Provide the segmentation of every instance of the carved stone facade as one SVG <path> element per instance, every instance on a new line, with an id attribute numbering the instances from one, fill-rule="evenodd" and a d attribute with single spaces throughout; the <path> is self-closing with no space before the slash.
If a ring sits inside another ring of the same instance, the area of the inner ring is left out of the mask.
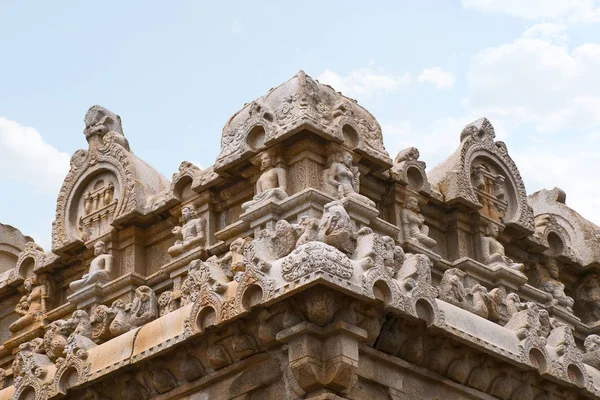
<path id="1" fill-rule="evenodd" d="M 223 128 L 221 152 L 214 165 L 204 170 L 184 160 L 170 181 L 133 154 L 117 114 L 96 105 L 84 117 L 87 148 L 75 152 L 57 201 L 51 251 L 46 251 L 11 227 L 0 224 L 0 400 L 93 399 L 393 399 L 600 399 L 600 229 L 568 207 L 561 189 L 545 190 L 527 196 L 521 176 L 504 143 L 496 141 L 493 126 L 483 117 L 457 132 L 457 150 L 428 173 L 416 147 L 403 150 L 392 160 L 383 145 L 382 129 L 374 117 L 357 103 L 301 72 L 236 113 Z"/>

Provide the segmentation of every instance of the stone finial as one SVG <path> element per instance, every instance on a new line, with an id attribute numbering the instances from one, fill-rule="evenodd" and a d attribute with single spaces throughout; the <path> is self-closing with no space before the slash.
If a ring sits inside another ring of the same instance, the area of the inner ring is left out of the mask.
<path id="1" fill-rule="evenodd" d="M 93 105 L 87 112 L 84 118 L 85 126 L 84 133 L 89 143 L 95 135 L 102 138 L 109 132 L 114 132 L 118 135 L 124 137 L 120 116 L 109 110 L 99 105 Z"/>

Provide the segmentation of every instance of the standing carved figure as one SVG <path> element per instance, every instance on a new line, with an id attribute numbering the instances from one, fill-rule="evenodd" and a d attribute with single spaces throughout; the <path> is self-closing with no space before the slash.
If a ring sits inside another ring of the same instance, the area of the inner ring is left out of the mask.
<path id="1" fill-rule="evenodd" d="M 360 173 L 357 167 L 353 166 L 353 156 L 348 150 L 340 150 L 332 154 L 329 168 L 324 171 L 323 176 L 323 186 L 325 191 L 329 194 L 338 199 L 349 197 L 367 204 L 372 207 L 375 207 L 375 203 L 366 197 L 359 194 L 360 182 Z"/>
<path id="2" fill-rule="evenodd" d="M 486 230 L 487 236 L 482 238 L 482 245 L 483 261 L 486 265 L 495 266 L 503 266 L 513 270 L 522 271 L 524 266 L 523 264 L 516 263 L 511 259 L 505 256 L 504 246 L 498 241 L 499 229 L 497 225 L 493 224 L 489 224 Z"/>
<path id="3" fill-rule="evenodd" d="M 585 275 L 575 290 L 575 304 L 576 310 L 584 322 L 589 323 L 600 321 L 600 275 L 594 271 Z"/>
<path id="4" fill-rule="evenodd" d="M 183 224 L 181 227 L 177 226 L 171 232 L 178 237 L 178 239 L 173 246 L 168 249 L 168 253 L 172 256 L 176 256 L 196 246 L 204 246 L 206 240 L 205 227 L 205 220 L 197 216 L 197 213 L 193 205 L 187 205 L 182 208 L 182 218 Z"/>
<path id="5" fill-rule="evenodd" d="M 256 194 L 252 200 L 242 204 L 242 210 L 246 211 L 251 208 L 257 207 L 262 204 L 271 199 L 282 200 L 287 197 L 287 181 L 286 172 L 283 168 L 275 166 L 272 152 L 266 151 L 260 154 L 260 168 L 262 173 L 256 183 Z"/>
<path id="6" fill-rule="evenodd" d="M 405 241 L 411 241 L 416 242 L 417 245 L 422 245 L 428 248 L 434 248 L 437 243 L 435 240 L 429 237 L 429 227 L 424 224 L 425 219 L 420 212 L 418 201 L 416 197 L 411 196 L 406 199 L 405 207 L 401 212 L 401 219 L 403 232 Z"/>
<path id="7" fill-rule="evenodd" d="M 90 264 L 89 272 L 83 275 L 81 279 L 71 282 L 68 286 L 75 292 L 76 292 L 87 286 L 91 286 L 95 284 L 102 284 L 111 280 L 114 267 L 114 257 L 106 252 L 106 244 L 102 241 L 97 241 L 94 246 L 94 253 L 95 257 Z"/>

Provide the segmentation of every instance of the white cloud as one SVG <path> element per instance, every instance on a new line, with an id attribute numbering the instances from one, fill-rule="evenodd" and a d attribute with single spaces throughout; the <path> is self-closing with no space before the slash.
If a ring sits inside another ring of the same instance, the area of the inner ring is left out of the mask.
<path id="1" fill-rule="evenodd" d="M 538 132 L 556 132 L 566 128 L 573 129 L 594 129 L 600 127 L 600 114 L 596 112 L 600 106 L 600 76 L 596 73 L 600 68 L 600 43 L 583 44 L 571 51 L 565 46 L 566 38 L 563 27 L 553 24 L 542 24 L 534 26 L 513 42 L 486 49 L 475 55 L 471 62 L 467 77 L 469 90 L 469 96 L 465 104 L 470 112 L 516 123 L 533 123 Z"/>
<path id="2" fill-rule="evenodd" d="M 0 181 L 9 180 L 23 182 L 30 185 L 44 193 L 56 195 L 69 169 L 70 155 L 59 151 L 45 141 L 37 130 L 31 127 L 26 127 L 0 116 Z"/>
<path id="3" fill-rule="evenodd" d="M 596 0 L 462 0 L 463 7 L 480 11 L 489 14 L 503 14 L 514 17 L 531 20 L 560 21 L 575 23 L 585 22 L 591 23 L 600 21 L 600 1 Z"/>
<path id="4" fill-rule="evenodd" d="M 374 61 L 370 59 L 368 68 L 357 69 L 350 72 L 350 74 L 344 77 L 328 69 L 318 76 L 318 80 L 322 83 L 332 86 L 335 90 L 339 91 L 348 96 L 370 96 L 377 92 L 392 92 L 396 91 L 403 85 L 410 83 L 411 79 L 410 74 L 406 73 L 398 76 L 384 73 L 373 68 Z"/>
<path id="5" fill-rule="evenodd" d="M 422 83 L 427 82 L 433 83 L 437 89 L 448 89 L 452 87 L 455 82 L 455 78 L 453 74 L 449 72 L 445 71 L 439 67 L 434 67 L 432 68 L 424 69 L 418 77 L 418 82 Z"/>

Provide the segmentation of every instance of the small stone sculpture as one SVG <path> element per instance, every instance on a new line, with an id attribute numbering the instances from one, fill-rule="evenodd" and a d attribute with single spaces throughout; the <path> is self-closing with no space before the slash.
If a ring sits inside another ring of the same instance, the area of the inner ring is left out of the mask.
<path id="1" fill-rule="evenodd" d="M 564 291 L 565 285 L 559 281 L 559 270 L 555 259 L 549 258 L 545 266 L 537 266 L 538 275 L 537 278 L 534 282 L 538 288 L 552 295 L 554 304 L 565 308 L 572 313 L 572 308 L 574 304 L 574 299 L 566 295 Z"/>
<path id="2" fill-rule="evenodd" d="M 505 252 L 504 247 L 497 239 L 499 235 L 499 229 L 497 225 L 493 224 L 489 224 L 486 231 L 487 235 L 482 238 L 482 245 L 483 261 L 486 265 L 493 266 L 500 266 L 521 272 L 524 266 L 523 264 L 516 263 L 511 259 L 505 256 Z"/>
<path id="3" fill-rule="evenodd" d="M 583 362 L 595 368 L 600 370 L 600 335 L 592 334 L 587 336 L 584 342 L 585 353 L 583 355 Z"/>
<path id="4" fill-rule="evenodd" d="M 83 275 L 81 279 L 71 282 L 69 286 L 75 293 L 85 287 L 97 284 L 103 284 L 111 280 L 114 266 L 114 257 L 111 255 L 106 253 L 106 244 L 102 241 L 97 241 L 94 246 L 94 253 L 95 257 L 90 264 L 89 273 Z"/>
<path id="5" fill-rule="evenodd" d="M 205 227 L 205 219 L 198 217 L 194 206 L 190 204 L 183 207 L 182 210 L 182 217 L 183 225 L 180 227 L 175 227 L 171 232 L 179 238 L 168 250 L 169 254 L 174 257 L 183 253 L 195 247 L 204 246 L 206 240 Z"/>
<path id="6" fill-rule="evenodd" d="M 46 309 L 45 304 L 46 299 L 50 296 L 50 288 L 48 282 L 40 282 L 39 278 L 35 274 L 34 276 L 27 278 L 24 283 L 25 295 L 21 297 L 14 311 L 21 316 L 19 319 L 9 326 L 9 330 L 12 332 L 17 332 L 33 322 L 41 318 Z"/>
<path id="7" fill-rule="evenodd" d="M 252 200 L 242 204 L 242 210 L 247 211 L 251 208 L 255 208 L 265 203 L 270 199 L 281 200 L 285 199 L 287 196 L 287 181 L 286 172 L 283 168 L 275 166 L 272 152 L 266 151 L 260 154 L 260 168 L 262 173 L 256 183 L 256 194 Z"/>
<path id="8" fill-rule="evenodd" d="M 429 227 L 424 224 L 425 219 L 420 212 L 418 201 L 416 197 L 410 196 L 405 200 L 405 207 L 401 212 L 401 219 L 404 237 L 405 241 L 413 242 L 417 245 L 421 245 L 431 249 L 435 247 L 437 243 L 436 241 L 428 236 L 429 232 Z"/>
<path id="9" fill-rule="evenodd" d="M 375 208 L 375 203 L 366 197 L 359 194 L 360 180 L 360 173 L 357 167 L 353 166 L 353 156 L 348 150 L 340 150 L 330 155 L 330 164 L 323 174 L 323 186 L 325 191 L 329 194 L 338 199 L 347 197 L 352 198 Z"/>
<path id="10" fill-rule="evenodd" d="M 575 308 L 582 320 L 587 323 L 593 323 L 600 320 L 600 275 L 594 271 L 586 274 L 577 287 L 575 291 Z"/>
<path id="11" fill-rule="evenodd" d="M 147 286 L 139 286 L 135 292 L 135 297 L 131 307 L 131 312 L 130 323 L 134 328 L 145 324 L 148 322 L 153 320 L 158 317 L 158 303 L 157 298 L 153 290 Z"/>
<path id="12" fill-rule="evenodd" d="M 343 205 L 339 202 L 332 202 L 324 205 L 324 212 L 320 222 L 315 240 L 328 244 L 350 255 L 354 250 L 356 237 L 354 224 L 347 213 Z"/>
<path id="13" fill-rule="evenodd" d="M 127 303 L 122 299 L 115 300 L 110 308 L 104 305 L 100 305 L 95 308 L 91 318 L 92 336 L 94 340 L 105 339 L 120 335 L 149 322 L 158 317 L 159 313 L 158 308 L 158 300 L 153 290 L 147 286 L 141 286 L 136 289 L 133 303 Z"/>

